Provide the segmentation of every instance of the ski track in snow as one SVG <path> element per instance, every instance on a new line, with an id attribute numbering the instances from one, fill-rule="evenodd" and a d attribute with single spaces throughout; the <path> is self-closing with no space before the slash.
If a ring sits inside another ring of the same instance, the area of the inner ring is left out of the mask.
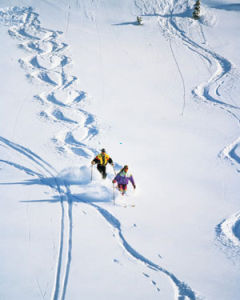
<path id="1" fill-rule="evenodd" d="M 19 59 L 19 64 L 24 70 L 29 81 L 42 85 L 46 88 L 42 93 L 34 96 L 34 98 L 41 106 L 40 117 L 49 122 L 55 122 L 61 125 L 62 131 L 52 139 L 58 152 L 71 153 L 88 158 L 93 155 L 93 151 L 85 144 L 98 133 L 94 117 L 82 108 L 82 104 L 88 97 L 87 93 L 78 89 L 78 84 L 76 76 L 68 74 L 69 65 L 71 64 L 71 59 L 67 52 L 68 48 L 67 44 L 61 41 L 62 32 L 58 31 L 50 30 L 40 26 L 40 22 L 37 14 L 30 8 L 23 8 L 16 7 L 0 11 L 0 22 L 9 26 L 8 32 L 10 36 L 21 42 L 17 45 L 26 51 L 30 55 Z M 68 138 L 71 131 L 72 139 Z"/>
<path id="2" fill-rule="evenodd" d="M 193 300 L 197 298 L 195 294 L 187 284 L 179 280 L 174 274 L 145 257 L 132 247 L 125 238 L 121 226 L 121 222 L 112 214 L 109 211 L 93 202 L 97 201 L 93 198 L 85 197 L 80 197 L 71 193 L 70 185 L 62 178 L 57 176 L 57 172 L 52 166 L 28 149 L 22 146 L 12 142 L 0 136 L 0 143 L 8 147 L 10 152 L 12 150 L 16 157 L 19 155 L 23 156 L 28 159 L 34 168 L 29 168 L 10 161 L 0 160 L 0 162 L 11 166 L 27 174 L 40 179 L 38 184 L 47 185 L 59 195 L 52 200 L 22 201 L 25 202 L 33 202 L 37 203 L 41 202 L 60 203 L 61 207 L 60 232 L 59 251 L 56 272 L 55 284 L 53 290 L 52 299 L 56 300 L 61 299 L 65 299 L 67 288 L 70 270 L 72 255 L 72 234 L 73 222 L 72 211 L 73 203 L 84 203 L 95 209 L 111 227 L 118 242 L 129 255 L 143 265 L 152 270 L 161 272 L 166 275 L 175 287 L 176 297 L 179 300 L 184 300 L 189 299 Z M 10 183 L 13 184 L 37 184 L 36 180 L 19 183 Z M 65 258 L 63 254 L 66 247 L 67 258 Z M 151 283 L 156 287 L 156 282 L 155 281 Z M 37 167 L 38 173 L 33 169 Z M 161 290 L 157 288 L 159 292 Z"/>
<path id="3" fill-rule="evenodd" d="M 65 272 L 62 271 L 63 265 L 63 254 L 66 231 L 66 225 L 69 229 L 68 238 L 68 253 L 71 253 L 72 235 L 72 217 L 71 213 L 72 205 L 70 200 L 66 201 L 68 208 L 68 218 L 66 223 L 65 219 L 66 209 L 64 203 L 67 194 L 61 186 L 62 184 L 56 176 L 57 172 L 53 167 L 30 150 L 22 146 L 12 142 L 0 136 L 0 144 L 8 147 L 9 151 L 13 152 L 15 157 L 22 156 L 29 161 L 33 168 L 31 169 L 22 165 L 9 161 L 4 160 L 0 160 L 0 162 L 6 164 L 15 168 L 20 171 L 32 176 L 39 178 L 41 184 L 47 185 L 56 191 L 61 206 L 60 235 L 59 250 L 57 268 L 56 272 L 55 285 L 54 284 L 52 299 L 56 300 L 59 299 L 65 299 L 62 297 L 60 298 L 61 280 L 61 276 L 64 283 L 62 290 L 62 295 L 65 295 L 66 291 L 69 271 L 70 268 L 71 256 L 68 254 L 67 262 Z M 33 169 L 37 168 L 38 172 Z M 47 180 L 52 177 L 51 181 Z"/>
<path id="4" fill-rule="evenodd" d="M 19 59 L 19 63 L 29 81 L 37 84 L 44 88 L 43 92 L 34 96 L 34 100 L 38 102 L 41 108 L 39 115 L 44 121 L 61 125 L 61 129 L 57 135 L 52 138 L 57 151 L 90 158 L 97 152 L 86 145 L 98 132 L 94 116 L 83 109 L 81 103 L 87 100 L 87 93 L 78 89 L 78 81 L 76 77 L 69 74 L 69 66 L 71 59 L 67 51 L 69 46 L 61 40 L 61 32 L 48 29 L 41 27 L 38 14 L 30 7 L 14 7 L 0 10 L 0 23 L 9 27 L 8 34 L 19 42 L 18 47 L 27 52 L 26 56 Z M 31 167 L 15 162 L 1 159 L 0 163 L 5 164 L 29 175 L 36 179 L 20 183 L 11 184 L 36 184 L 47 185 L 58 194 L 49 203 L 60 203 L 60 216 L 59 247 L 56 267 L 55 282 L 52 288 L 52 300 L 66 299 L 72 256 L 72 241 L 73 220 L 72 211 L 74 202 L 87 204 L 98 212 L 111 227 L 119 244 L 135 260 L 150 269 L 165 274 L 174 287 L 176 300 L 194 300 L 198 298 L 187 284 L 180 280 L 171 272 L 156 264 L 142 255 L 131 246 L 125 238 L 121 226 L 121 222 L 107 210 L 94 203 L 94 199 L 87 196 L 78 197 L 71 193 L 71 183 L 58 176 L 57 171 L 48 163 L 30 150 L 3 137 L 0 137 L 0 144 L 14 154 L 15 159 L 23 158 L 30 163 Z M 69 6 L 67 16 L 66 31 L 69 26 L 70 11 L 71 7 Z M 152 285 L 160 291 L 155 281 L 151 280 L 149 276 L 144 277 L 151 281 Z M 95 21 L 95 16 L 91 14 L 90 17 Z M 41 202 L 47 200 L 42 200 L 29 202 Z M 89 12 L 85 12 L 89 17 Z"/>
<path id="5" fill-rule="evenodd" d="M 224 95 L 224 90 L 226 90 L 225 96 L 228 91 L 227 82 L 234 86 L 234 82 L 240 79 L 239 72 L 228 59 L 218 54 L 209 47 L 208 47 L 206 38 L 204 34 L 203 27 L 205 21 L 203 17 L 198 21 L 193 20 L 191 17 L 192 10 L 188 1 L 185 0 L 176 2 L 175 0 L 171 3 L 166 0 L 162 1 L 154 0 L 135 0 L 135 4 L 140 9 L 142 16 L 151 16 L 156 18 L 162 32 L 169 41 L 172 54 L 183 83 L 184 93 L 184 101 L 182 115 L 185 107 L 185 93 L 184 80 L 180 66 L 173 51 L 172 40 L 179 40 L 191 51 L 197 54 L 208 63 L 211 69 L 215 69 L 208 81 L 199 84 L 192 92 L 193 97 L 203 102 L 217 107 L 229 114 L 237 121 L 238 125 L 240 121 L 239 107 L 232 99 L 232 103 L 225 102 Z M 239 255 L 240 253 L 240 212 L 237 212 L 216 226 L 216 234 L 217 238 L 223 245 L 232 250 Z M 240 172 L 240 136 L 233 143 L 227 146 L 220 152 L 219 157 L 229 160 L 233 164 L 237 166 L 237 172 Z M 191 34 L 202 41 L 196 41 L 190 37 L 190 32 Z"/>

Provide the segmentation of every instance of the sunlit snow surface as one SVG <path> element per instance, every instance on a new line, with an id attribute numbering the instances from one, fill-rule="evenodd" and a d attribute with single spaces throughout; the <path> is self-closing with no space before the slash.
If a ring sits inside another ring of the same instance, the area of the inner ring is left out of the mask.
<path id="1" fill-rule="evenodd" d="M 2 87 L 0 149 L 0 159 L 2 202 L 0 230 L 2 247 L 0 251 L 2 264 L 0 298 L 7 299 L 165 299 L 191 300 L 198 299 L 236 300 L 240 297 L 237 280 L 239 276 L 238 259 L 240 246 L 239 183 L 240 144 L 238 135 L 239 117 L 239 38 L 235 35 L 239 30 L 239 8 L 237 3 L 202 3 L 200 21 L 196 22 L 191 17 L 193 2 L 178 2 L 153 0 L 93 1 L 24 1 L 2 1 L 0 11 L 0 40 L 2 47 L 0 80 Z M 113 187 L 112 180 L 117 171 L 127 162 L 138 186 L 135 192 L 129 184 L 127 195 L 123 196 Z M 90 162 L 102 147 L 106 147 L 115 162 L 115 168 L 108 166 L 108 177 L 104 181 Z M 143 26 L 137 26 L 136 15 L 143 16 Z M 234 46 L 228 47 L 228 39 L 233 43 L 234 36 Z"/>

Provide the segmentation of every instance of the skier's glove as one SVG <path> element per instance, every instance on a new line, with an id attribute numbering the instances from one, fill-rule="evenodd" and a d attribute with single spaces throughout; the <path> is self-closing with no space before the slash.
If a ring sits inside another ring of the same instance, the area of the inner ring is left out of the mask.
<path id="1" fill-rule="evenodd" d="M 95 162 L 93 161 L 90 163 L 93 165 L 95 165 Z"/>

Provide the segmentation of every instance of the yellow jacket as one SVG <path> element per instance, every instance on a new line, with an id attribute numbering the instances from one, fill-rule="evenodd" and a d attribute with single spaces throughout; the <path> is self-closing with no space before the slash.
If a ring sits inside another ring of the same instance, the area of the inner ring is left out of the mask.
<path id="1" fill-rule="evenodd" d="M 108 154 L 104 154 L 103 156 L 100 152 L 100 155 L 99 153 L 93 161 L 98 164 L 101 165 L 106 166 L 108 162 L 109 163 L 112 164 L 112 160 Z"/>

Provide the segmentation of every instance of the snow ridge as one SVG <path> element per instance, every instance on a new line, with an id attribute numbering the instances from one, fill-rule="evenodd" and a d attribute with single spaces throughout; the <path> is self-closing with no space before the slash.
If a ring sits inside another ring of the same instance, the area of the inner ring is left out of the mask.
<path id="1" fill-rule="evenodd" d="M 236 212 L 238 213 L 235 213 L 227 219 L 222 221 L 221 223 L 216 226 L 216 232 L 217 238 L 223 245 L 227 247 L 227 249 L 230 249 L 238 255 L 240 254 L 240 238 L 239 240 L 240 232 L 240 212 Z"/>
<path id="2" fill-rule="evenodd" d="M 41 26 L 38 16 L 31 7 L 14 7 L 0 11 L 0 23 L 9 27 L 8 34 L 20 42 L 18 46 L 27 52 L 28 56 L 19 59 L 19 64 L 24 70 L 29 81 L 45 88 L 43 92 L 34 96 L 34 100 L 38 102 L 41 108 L 39 115 L 44 121 L 60 125 L 61 130 L 52 139 L 58 152 L 85 158 L 91 157 L 97 152 L 88 146 L 88 142 L 99 133 L 94 116 L 83 109 L 81 105 L 88 97 L 87 93 L 77 88 L 77 77 L 69 74 L 71 59 L 67 52 L 69 46 L 60 39 L 62 32 L 48 29 Z M 121 222 L 107 210 L 93 203 L 97 201 L 111 201 L 111 188 L 86 181 L 89 177 L 87 166 L 81 167 L 83 182 L 79 178 L 78 185 L 83 184 L 87 191 L 77 196 L 71 193 L 71 184 L 75 184 L 65 176 L 61 177 L 51 165 L 29 149 L 10 141 L 0 136 L 0 144 L 14 153 L 16 159 L 23 156 L 29 166 L 15 162 L 2 159 L 1 162 L 29 175 L 35 178 L 23 184 L 43 184 L 48 186 L 56 192 L 56 196 L 50 200 L 29 201 L 37 203 L 41 202 L 60 203 L 59 245 L 55 276 L 55 281 L 52 291 L 52 299 L 57 300 L 66 298 L 72 258 L 72 244 L 73 218 L 72 214 L 73 202 L 83 203 L 87 204 L 98 212 L 117 234 L 118 242 L 129 255 L 140 263 L 153 270 L 161 272 L 166 275 L 175 288 L 177 300 L 194 300 L 198 298 L 188 285 L 181 281 L 172 273 L 149 260 L 139 253 L 126 241 L 121 228 Z"/>

